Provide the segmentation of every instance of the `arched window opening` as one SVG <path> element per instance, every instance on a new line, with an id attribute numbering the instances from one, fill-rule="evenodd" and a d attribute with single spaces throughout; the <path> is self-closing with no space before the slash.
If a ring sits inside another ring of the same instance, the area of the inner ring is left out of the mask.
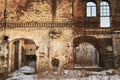
<path id="1" fill-rule="evenodd" d="M 110 7 L 108 2 L 106 1 L 102 1 L 100 5 L 100 26 L 103 27 L 110 27 Z"/>
<path id="2" fill-rule="evenodd" d="M 96 4 L 93 2 L 87 2 L 87 7 L 86 11 L 87 9 L 86 13 L 87 17 L 95 17 L 96 15 Z"/>

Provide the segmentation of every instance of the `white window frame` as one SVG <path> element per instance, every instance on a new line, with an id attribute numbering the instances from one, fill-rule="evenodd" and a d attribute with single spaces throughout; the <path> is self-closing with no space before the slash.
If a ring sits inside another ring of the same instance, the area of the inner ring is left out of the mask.
<path id="1" fill-rule="evenodd" d="M 87 2 L 86 6 L 87 4 L 86 11 L 86 16 L 89 17 L 96 17 L 96 11 L 97 13 L 96 4 L 94 2 L 90 1 L 91 2 Z"/>
<path id="2" fill-rule="evenodd" d="M 100 4 L 100 27 L 107 28 L 105 27 L 110 27 L 110 6 L 108 2 L 106 1 L 102 1 Z"/>

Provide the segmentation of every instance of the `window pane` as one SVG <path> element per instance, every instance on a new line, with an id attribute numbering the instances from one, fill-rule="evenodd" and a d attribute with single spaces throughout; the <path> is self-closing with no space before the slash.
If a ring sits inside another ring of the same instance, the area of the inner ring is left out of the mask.
<path id="1" fill-rule="evenodd" d="M 87 5 L 87 9 L 86 13 L 87 17 L 97 16 L 96 15 L 96 4 L 93 2 L 88 2 Z"/>
<path id="2" fill-rule="evenodd" d="M 110 16 L 110 13 L 107 13 L 107 16 Z"/>
<path id="3" fill-rule="evenodd" d="M 108 2 L 104 1 L 102 1 L 100 5 L 101 6 L 100 9 L 100 17 L 101 15 L 100 20 L 100 26 L 103 27 L 110 27 L 110 8 Z"/>
<path id="4" fill-rule="evenodd" d="M 97 5 L 93 2 L 89 2 L 88 1 L 87 6 L 95 6 Z"/>
<path id="5" fill-rule="evenodd" d="M 87 7 L 87 17 L 91 16 L 90 13 L 91 15 L 90 8 L 90 7 Z"/>
<path id="6" fill-rule="evenodd" d="M 110 17 L 101 17 L 100 20 L 101 24 L 99 25 L 102 27 L 110 27 Z"/>
<path id="7" fill-rule="evenodd" d="M 96 7 L 93 7 L 92 10 L 92 16 L 96 16 Z"/>
<path id="8" fill-rule="evenodd" d="M 100 10 L 100 14 L 101 12 L 100 16 L 104 16 L 105 18 L 105 16 L 109 17 L 110 15 L 110 8 L 108 2 L 104 1 L 102 1 L 100 7 L 101 5 Z"/>
<path id="9" fill-rule="evenodd" d="M 106 9 L 109 10 L 109 6 L 106 6 Z"/>

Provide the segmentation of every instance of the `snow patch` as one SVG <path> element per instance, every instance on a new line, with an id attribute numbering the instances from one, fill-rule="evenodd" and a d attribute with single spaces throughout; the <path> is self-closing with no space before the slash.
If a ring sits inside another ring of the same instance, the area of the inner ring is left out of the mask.
<path id="1" fill-rule="evenodd" d="M 116 70 L 107 70 L 99 72 L 90 71 L 80 70 L 67 70 L 55 72 L 53 71 L 48 71 L 42 72 L 38 74 L 34 75 L 33 74 L 29 75 L 25 75 L 22 71 L 21 73 L 21 70 L 17 70 L 19 71 L 14 71 L 16 72 L 12 73 L 11 78 L 6 79 L 9 80 L 120 80 L 120 77 L 117 73 L 116 75 Z M 22 68 L 25 70 L 27 68 L 27 70 L 31 69 L 27 67 L 24 67 Z M 114 72 L 115 74 L 112 73 Z M 40 76 L 43 75 L 45 76 Z"/>

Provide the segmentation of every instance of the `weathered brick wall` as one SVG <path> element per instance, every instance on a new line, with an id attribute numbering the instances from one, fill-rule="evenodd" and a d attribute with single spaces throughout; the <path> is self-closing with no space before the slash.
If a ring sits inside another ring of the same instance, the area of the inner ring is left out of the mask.
<path id="1" fill-rule="evenodd" d="M 2 21 L 4 17 L 4 2 L 5 4 L 4 0 L 0 0 L 0 21 Z"/>
<path id="2" fill-rule="evenodd" d="M 87 36 L 89 35 L 83 36 L 80 35 L 75 37 L 73 41 L 74 45 L 73 48 L 77 46 L 81 43 L 87 42 L 93 44 L 91 45 L 95 45 L 93 46 L 98 49 L 99 54 L 99 58 L 100 62 L 99 60 L 99 66 L 104 68 L 105 69 L 114 68 L 114 57 L 112 43 L 112 39 L 111 35 L 104 35 L 100 34 L 102 35 L 91 35 Z M 74 55 L 75 57 L 75 52 Z"/>
<path id="3" fill-rule="evenodd" d="M 20 22 L 32 22 L 30 21 L 39 22 L 45 22 L 50 21 L 48 22 L 52 21 L 53 15 L 55 18 L 54 22 L 55 21 L 61 21 L 59 22 L 64 21 L 62 22 L 66 21 L 67 21 L 67 22 L 71 20 L 72 12 L 72 2 L 68 0 L 62 0 L 58 1 L 56 0 L 52 0 L 55 1 L 57 2 L 53 2 L 48 0 L 39 1 L 33 0 L 7 0 L 8 5 L 7 6 L 7 12 L 8 10 L 7 17 L 8 15 L 7 20 L 9 22 L 14 22 L 12 21 L 17 22 L 15 21 Z"/>
<path id="4" fill-rule="evenodd" d="M 9 36 L 9 42 L 4 44 L 3 50 L 1 50 L 2 54 L 4 54 L 5 58 L 9 61 L 9 57 L 11 61 L 12 59 L 12 58 L 7 56 L 11 56 L 10 55 L 6 55 L 10 52 L 9 47 L 7 49 L 7 44 L 11 42 L 11 44 L 17 39 L 26 38 L 24 39 L 29 39 L 33 40 L 38 47 L 40 47 L 36 51 L 37 60 L 36 65 L 37 63 L 36 67 L 42 70 L 45 68 L 44 70 L 47 70 L 53 67 L 51 63 L 51 61 L 54 57 L 55 58 L 59 59 L 60 62 L 59 69 L 72 68 L 73 61 L 72 52 L 72 30 L 69 28 L 60 28 L 61 32 L 60 35 L 52 34 L 51 35 L 49 34 L 51 29 L 51 28 L 42 27 L 40 28 L 34 28 L 34 25 L 33 28 L 24 27 L 20 28 L 22 26 L 17 27 L 16 25 L 16 28 L 6 28 L 5 35 Z M 49 0 L 42 0 L 44 1 L 38 0 L 39 1 L 35 0 L 7 0 L 6 5 L 7 12 L 6 19 L 7 23 L 11 23 L 28 22 L 52 22 L 53 20 L 59 22 L 67 22 L 71 21 L 72 13 L 72 5 L 71 1 L 67 0 L 61 0 L 54 2 L 54 4 Z M 0 6 L 1 4 L 2 8 L 1 6 L 0 19 L 4 18 L 3 17 L 3 13 L 5 6 L 4 1 L 1 0 Z M 41 58 L 41 53 L 42 53 L 46 54 L 42 57 Z M 4 34 L 2 30 L 0 34 L 0 35 Z M 9 64 L 6 60 L 5 63 L 5 64 Z M 9 66 L 13 66 L 11 62 Z M 53 39 L 53 35 L 55 36 L 55 39 Z M 56 5 L 56 6 L 54 5 L 55 3 Z M 12 27 L 12 26 L 13 25 L 9 26 Z M 52 0 L 54 1 L 56 0 Z M 7 25 L 6 27 L 8 27 Z"/>
<path id="5" fill-rule="evenodd" d="M 110 25 L 114 27 L 112 27 L 109 29 L 100 29 L 100 17 L 99 19 L 100 13 L 100 0 L 96 0 L 97 8 L 97 16 L 93 18 L 86 18 L 86 1 L 82 0 L 7 0 L 7 4 L 6 5 L 7 9 L 7 13 L 6 18 L 7 23 L 32 22 L 40 22 L 38 23 L 45 22 L 72 22 L 70 21 L 76 22 L 83 21 L 82 25 L 73 26 L 72 24 L 69 28 L 65 26 L 61 28 L 58 28 L 57 32 L 54 31 L 52 32 L 50 27 L 37 27 L 31 26 L 34 28 L 21 26 L 14 28 L 6 28 L 5 34 L 10 37 L 9 38 L 9 43 L 17 39 L 25 38 L 26 39 L 32 39 L 39 48 L 36 51 L 37 60 L 36 65 L 37 63 L 37 69 L 41 70 L 45 70 L 54 69 L 51 62 L 53 59 L 57 59 L 60 61 L 59 68 L 60 69 L 71 69 L 73 68 L 74 60 L 73 45 L 73 40 L 78 37 L 82 36 L 86 33 L 87 36 L 91 36 L 97 39 L 94 41 L 98 40 L 98 43 L 94 43 L 99 45 L 99 50 L 101 53 L 101 61 L 100 63 L 102 67 L 107 68 L 113 68 L 114 64 L 113 65 L 114 60 L 113 55 L 117 56 L 116 54 L 120 53 L 116 50 L 120 49 L 115 47 L 119 44 L 117 37 L 118 34 L 114 35 L 113 39 L 112 39 L 111 35 L 110 30 L 114 28 L 115 27 L 119 27 L 119 25 L 116 26 Z M 111 21 L 115 21 L 119 22 L 119 9 L 118 9 L 113 5 L 117 4 L 118 6 L 117 2 L 112 4 L 112 0 L 110 0 L 111 6 L 115 8 L 111 8 L 112 16 L 115 11 L 116 13 L 115 15 L 114 13 L 114 18 L 111 18 Z M 3 45 L 2 38 L 1 36 L 1 48 L 0 52 L 2 56 L 3 54 L 7 60 L 7 55 L 9 51 L 9 47 L 7 50 L 7 43 L 6 41 Z M 0 21 L 3 21 L 4 7 L 5 9 L 4 3 L 6 3 L 2 0 L 0 0 Z M 119 66 L 119 59 L 115 59 L 115 64 Z M 70 27 L 79 27 L 79 29 L 74 30 L 74 29 Z M 2 37 L 3 33 L 2 27 L 1 30 L 0 34 Z M 89 29 L 85 31 L 85 27 L 91 28 L 91 30 Z M 80 30 L 81 28 L 82 26 L 84 30 Z M 7 61 L 5 61 L 5 64 L 7 64 Z M 112 45 L 112 41 L 113 43 L 113 47 Z M 51 33 L 53 34 L 48 34 Z M 114 55 L 113 53 L 114 50 Z"/>
<path id="6" fill-rule="evenodd" d="M 117 33 L 113 34 L 113 47 L 114 53 L 114 57 L 115 61 L 114 59 L 115 63 L 115 68 L 119 68 L 120 66 L 120 33 Z"/>
<path id="7" fill-rule="evenodd" d="M 37 63 L 36 67 L 42 70 L 43 70 L 43 67 L 45 71 L 46 70 L 51 69 L 53 67 L 51 63 L 51 61 L 54 57 L 55 58 L 60 60 L 60 63 L 59 68 L 65 69 L 69 69 L 73 68 L 72 63 L 73 65 L 73 62 L 69 63 L 70 60 L 73 60 L 72 47 L 72 30 L 68 28 L 60 28 L 61 32 L 60 36 L 55 38 L 55 39 L 50 36 L 49 34 L 50 28 L 43 28 L 35 29 L 37 28 L 31 29 L 20 29 L 22 28 L 15 29 L 11 28 L 13 29 L 6 29 L 6 35 L 9 36 L 9 43 L 14 40 L 22 38 L 29 39 L 33 40 L 38 47 L 39 47 L 36 51 L 37 60 L 36 64 Z M 9 47 L 8 50 L 3 53 L 6 54 L 6 56 L 9 50 Z M 42 58 L 41 55 L 43 52 L 44 54 L 44 55 Z M 6 46 L 3 48 L 6 49 Z"/>

